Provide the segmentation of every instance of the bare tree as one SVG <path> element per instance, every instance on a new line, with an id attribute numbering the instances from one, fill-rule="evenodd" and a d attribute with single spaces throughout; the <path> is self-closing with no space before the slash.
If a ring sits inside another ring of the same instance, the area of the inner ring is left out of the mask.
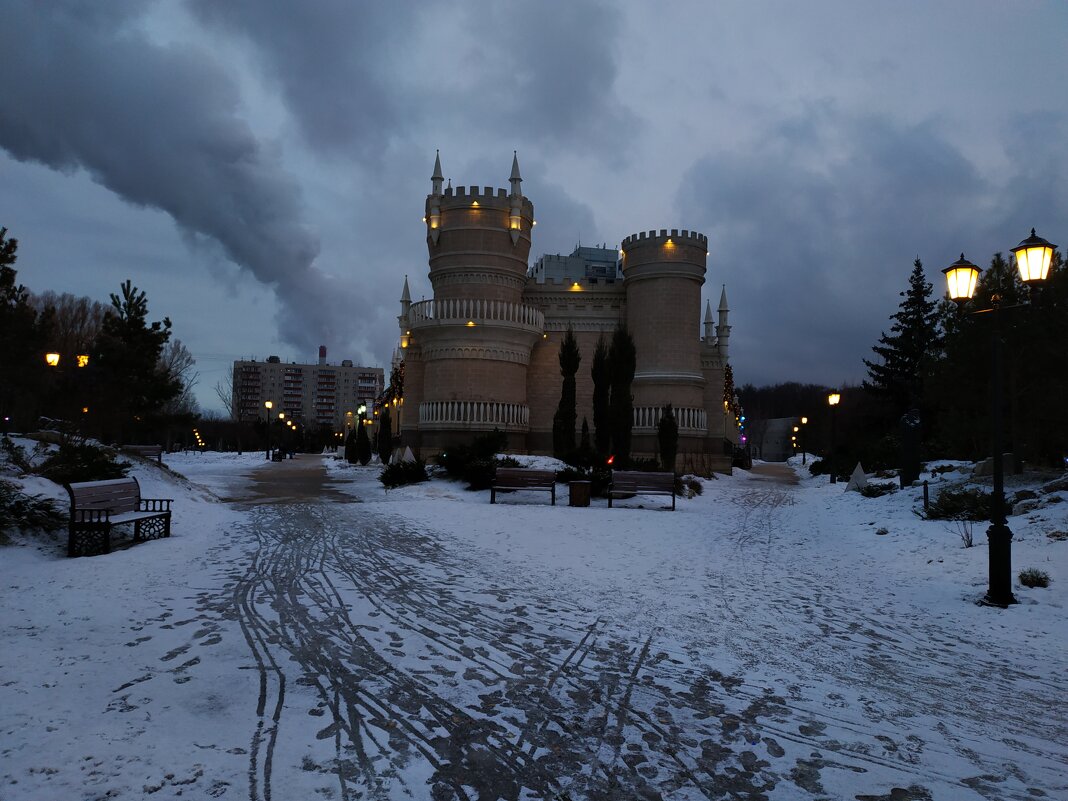
<path id="1" fill-rule="evenodd" d="M 197 414 L 199 410 L 193 391 L 199 380 L 199 374 L 194 369 L 195 359 L 180 340 L 172 339 L 165 344 L 159 360 L 159 368 L 181 383 L 181 389 L 178 395 L 168 402 L 165 411 L 170 414 Z"/>
<path id="2" fill-rule="evenodd" d="M 57 293 L 53 291 L 46 291 L 39 294 L 32 294 L 29 299 L 32 306 L 40 315 L 48 317 L 56 341 L 48 342 L 47 346 L 69 354 L 89 352 L 99 333 L 107 308 L 104 304 L 86 297 L 81 297 L 66 293 Z"/>
<path id="3" fill-rule="evenodd" d="M 229 419 L 234 420 L 238 420 L 237 410 L 235 409 L 233 401 L 233 373 L 228 371 L 214 386 L 214 390 L 225 410 Z"/>

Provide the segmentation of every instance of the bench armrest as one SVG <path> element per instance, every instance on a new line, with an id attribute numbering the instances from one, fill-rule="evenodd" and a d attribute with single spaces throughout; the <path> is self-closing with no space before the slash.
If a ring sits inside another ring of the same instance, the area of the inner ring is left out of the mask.
<path id="1" fill-rule="evenodd" d="M 141 498 L 138 511 L 147 512 L 170 512 L 170 505 L 174 499 L 151 499 Z"/>

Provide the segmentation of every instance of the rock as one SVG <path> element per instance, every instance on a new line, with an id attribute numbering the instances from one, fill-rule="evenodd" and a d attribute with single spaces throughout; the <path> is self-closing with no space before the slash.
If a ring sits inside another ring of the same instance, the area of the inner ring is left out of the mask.
<path id="1" fill-rule="evenodd" d="M 1025 499 L 1013 505 L 1011 514 L 1015 516 L 1026 514 L 1042 507 L 1042 501 L 1035 499 Z"/>

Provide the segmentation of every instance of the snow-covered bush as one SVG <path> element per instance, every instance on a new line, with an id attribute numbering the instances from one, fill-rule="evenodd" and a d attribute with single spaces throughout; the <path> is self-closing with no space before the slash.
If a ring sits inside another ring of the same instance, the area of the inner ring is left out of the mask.
<path id="1" fill-rule="evenodd" d="M 410 484 L 429 481 L 425 464 L 422 460 L 407 461 L 400 460 L 385 467 L 380 475 L 379 479 L 386 489 L 394 488 Z"/>
<path id="2" fill-rule="evenodd" d="M 51 531 L 61 528 L 66 522 L 66 516 L 52 500 L 39 496 L 32 496 L 25 493 L 14 483 L 0 480 L 0 542 L 4 542 L 4 535 L 12 530 L 28 530 Z"/>
<path id="3" fill-rule="evenodd" d="M 960 487 L 943 489 L 930 504 L 924 515 L 928 519 L 981 521 L 989 519 L 991 512 L 991 493 L 975 488 Z"/>
<path id="4" fill-rule="evenodd" d="M 1044 588 L 1048 587 L 1050 582 L 1050 577 L 1046 572 L 1033 568 L 1029 568 L 1019 572 L 1019 579 L 1022 585 L 1031 588 L 1039 587 Z"/>

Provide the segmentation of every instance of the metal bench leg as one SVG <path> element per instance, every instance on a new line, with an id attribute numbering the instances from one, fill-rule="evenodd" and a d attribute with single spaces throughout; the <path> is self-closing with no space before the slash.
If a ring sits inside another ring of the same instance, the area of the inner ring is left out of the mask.
<path id="1" fill-rule="evenodd" d="M 495 487 L 491 487 L 491 504 L 495 504 Z"/>

